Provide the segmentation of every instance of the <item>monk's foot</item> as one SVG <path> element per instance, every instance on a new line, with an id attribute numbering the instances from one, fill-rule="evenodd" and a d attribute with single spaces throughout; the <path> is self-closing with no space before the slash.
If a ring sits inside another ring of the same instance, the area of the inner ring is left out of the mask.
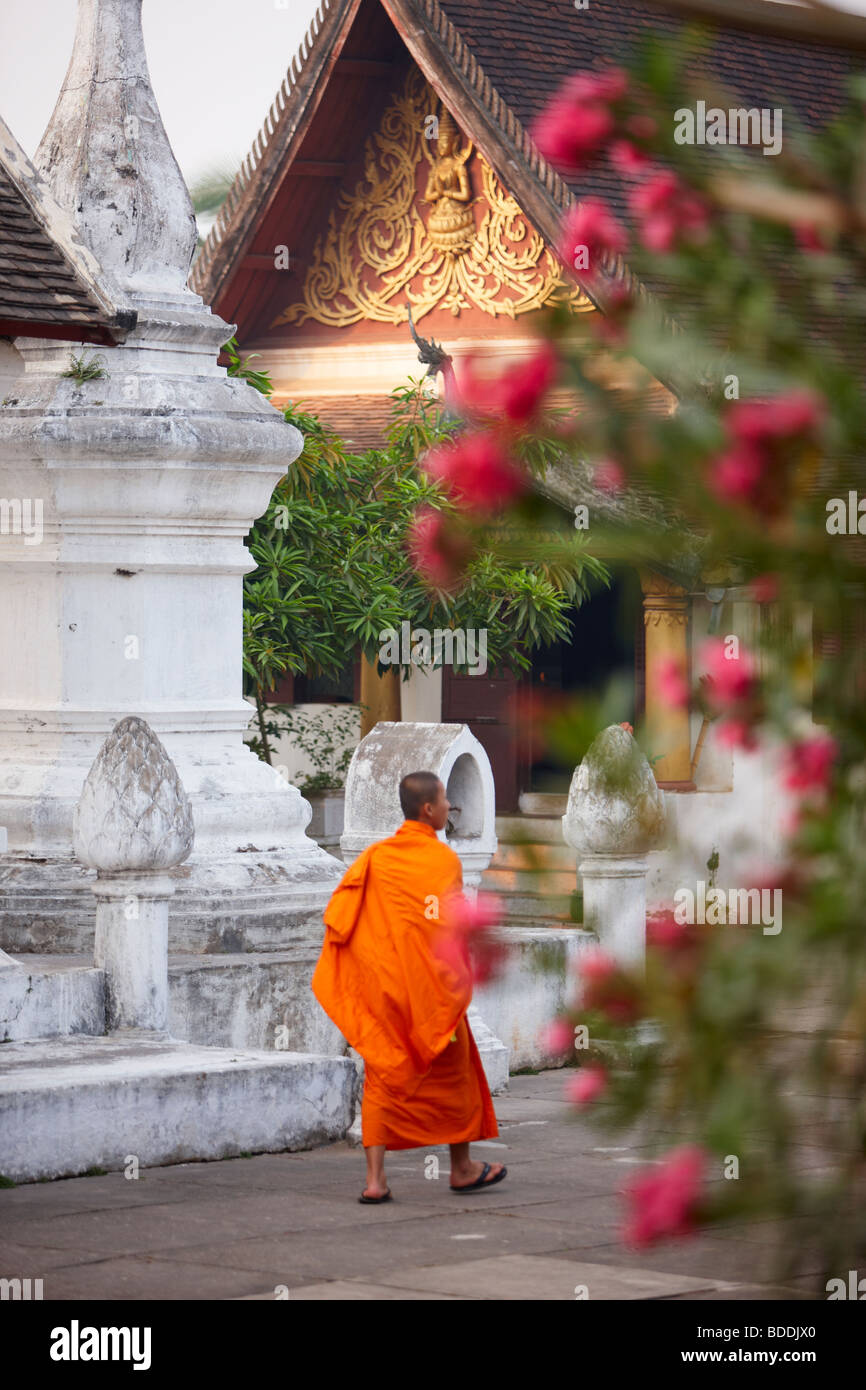
<path id="1" fill-rule="evenodd" d="M 380 1183 L 368 1183 L 364 1189 L 362 1195 L 369 1198 L 382 1198 L 388 1190 L 387 1183 L 383 1181 Z"/>
<path id="2" fill-rule="evenodd" d="M 458 1171 L 452 1168 L 450 1182 L 452 1188 L 468 1187 L 477 1181 L 483 1172 L 484 1164 L 480 1161 L 470 1161 L 465 1168 Z M 488 1185 L 502 1170 L 504 1165 L 500 1163 L 490 1164 L 490 1171 L 486 1176 L 484 1186 Z"/>

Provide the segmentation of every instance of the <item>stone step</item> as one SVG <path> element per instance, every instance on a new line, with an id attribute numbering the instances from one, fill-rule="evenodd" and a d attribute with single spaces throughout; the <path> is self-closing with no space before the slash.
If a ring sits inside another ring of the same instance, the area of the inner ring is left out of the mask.
<path id="1" fill-rule="evenodd" d="M 30 954 L 10 957 L 16 965 L 0 969 L 0 1043 L 75 1034 L 103 1034 L 105 1029 L 104 976 L 86 956 L 50 956 Z"/>
<path id="2" fill-rule="evenodd" d="M 575 897 L 580 901 L 578 894 L 553 894 L 544 896 L 518 891 L 506 890 L 498 893 L 504 912 L 504 922 L 509 923 L 519 923 L 529 925 L 539 921 L 555 922 L 561 925 L 576 922 L 579 918 L 572 917 L 572 902 Z"/>
<path id="3" fill-rule="evenodd" d="M 293 952 L 216 954 L 170 954 L 168 960 L 169 1008 L 168 1029 L 173 1037 L 204 1046 L 286 1050 L 339 1056 L 346 1050 L 343 1038 L 311 995 L 310 982 L 321 945 L 321 933 L 317 942 Z M 73 1034 L 104 1035 L 105 1021 L 103 972 L 94 968 L 87 956 L 51 956 L 19 953 L 12 957 L 21 970 L 0 970 L 0 1041 L 19 1041 Z"/>
<path id="4" fill-rule="evenodd" d="M 206 1046 L 247 1047 L 269 1051 L 280 1045 L 294 1051 L 342 1055 L 347 1048 L 343 1037 L 312 996 L 310 982 L 321 947 L 323 928 L 312 948 L 300 953 L 277 952 L 210 955 L 169 955 L 169 1030 L 175 1035 Z"/>
<path id="5" fill-rule="evenodd" d="M 495 832 L 500 842 L 515 844 L 534 844 L 539 843 L 564 844 L 561 819 L 557 817 L 529 817 L 517 815 L 499 817 L 495 818 Z"/>
<path id="6" fill-rule="evenodd" d="M 0 1173 L 18 1183 L 76 1175 L 98 1166 L 114 1172 L 125 1168 L 133 1154 L 142 1167 L 235 1156 L 245 1152 L 276 1152 L 309 1148 L 342 1139 L 353 1119 L 356 1084 L 355 1066 L 348 1058 L 232 1049 L 212 1049 L 146 1035 L 116 1034 L 106 1037 L 80 1037 L 9 1043 L 0 1049 Z"/>
<path id="7" fill-rule="evenodd" d="M 486 873 L 501 869 L 512 869 L 536 871 L 547 870 L 568 871 L 576 875 L 576 858 L 575 851 L 565 844 L 547 843 L 518 843 L 500 842 Z"/>
<path id="8" fill-rule="evenodd" d="M 575 869 L 551 870 L 514 869 L 493 865 L 482 873 L 482 888 L 492 892 L 520 892 L 536 895 L 545 899 L 555 894 L 568 894 L 577 888 Z"/>

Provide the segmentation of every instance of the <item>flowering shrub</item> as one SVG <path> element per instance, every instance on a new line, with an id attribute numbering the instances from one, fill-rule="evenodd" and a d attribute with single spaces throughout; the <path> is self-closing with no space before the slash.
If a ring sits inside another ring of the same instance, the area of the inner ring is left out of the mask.
<path id="1" fill-rule="evenodd" d="M 787 1251 L 792 1262 L 808 1235 L 824 1250 L 822 1280 L 866 1258 L 863 1233 L 847 1216 L 866 1176 L 866 933 L 862 928 L 866 887 L 866 729 L 863 648 L 864 568 L 858 544 L 826 525 L 828 500 L 865 496 L 866 405 L 860 352 L 866 319 L 864 179 L 866 175 L 866 84 L 853 85 L 849 108 L 820 134 L 788 135 L 779 160 L 746 159 L 741 151 L 676 144 L 673 114 L 696 83 L 671 46 L 649 50 L 633 67 L 578 74 L 563 86 L 534 128 L 538 148 L 566 177 L 600 164 L 625 183 L 629 228 L 602 198 L 586 197 L 565 214 L 559 244 L 564 271 L 582 284 L 601 310 L 572 317 L 562 306 L 550 312 L 544 333 L 557 364 L 540 348 L 522 397 L 512 373 L 467 394 L 469 420 L 494 441 L 467 468 L 463 538 L 471 550 L 478 542 L 472 508 L 480 503 L 532 529 L 503 455 L 513 447 L 492 412 L 516 423 L 537 413 L 553 380 L 574 387 L 582 407 L 558 436 L 560 451 L 610 471 L 613 484 L 654 503 L 622 515 L 616 530 L 599 518 L 589 530 L 589 551 L 629 564 L 683 569 L 695 588 L 719 587 L 730 624 L 729 590 L 757 604 L 755 631 L 735 651 L 713 636 L 698 651 L 698 676 L 670 657 L 653 673 L 657 693 L 672 707 L 697 709 L 721 742 L 763 753 L 771 777 L 766 808 L 739 795 L 744 835 L 779 802 L 791 804 L 779 865 L 755 873 L 785 893 L 784 929 L 771 937 L 747 925 L 692 927 L 665 913 L 648 921 L 646 971 L 623 966 L 599 951 L 581 956 L 581 1001 L 550 1034 L 562 1043 L 579 1023 L 589 1028 L 590 1051 L 569 1084 L 569 1099 L 615 1127 L 642 1119 L 668 1156 L 631 1185 L 625 1239 L 637 1245 L 688 1233 L 701 1224 L 741 1212 L 806 1217 Z M 612 719 L 604 700 L 554 711 L 544 737 L 579 760 L 591 736 Z M 822 1169 L 797 1163 L 797 1143 L 804 1125 L 826 1149 Z M 617 388 L 598 373 L 599 347 L 624 368 Z M 669 414 L 650 407 L 653 378 L 677 398 Z M 637 361 L 646 372 L 626 394 L 620 382 Z M 708 1184 L 734 1156 L 738 1180 Z M 795 1019 L 808 1003 L 814 1028 L 799 1035 Z M 642 287 L 664 284 L 663 298 Z"/>

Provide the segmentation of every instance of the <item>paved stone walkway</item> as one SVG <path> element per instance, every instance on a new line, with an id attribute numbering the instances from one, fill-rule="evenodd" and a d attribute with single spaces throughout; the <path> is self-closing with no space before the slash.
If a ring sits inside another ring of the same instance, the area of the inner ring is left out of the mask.
<path id="1" fill-rule="evenodd" d="M 358 1205 L 364 1174 L 363 1152 L 344 1143 L 309 1152 L 146 1169 L 136 1181 L 112 1174 L 0 1189 L 0 1278 L 43 1278 L 45 1300 L 273 1299 L 278 1289 L 302 1300 L 575 1300 L 584 1286 L 591 1299 L 801 1299 L 813 1295 L 820 1263 L 804 1247 L 795 1279 L 779 1284 L 770 1262 L 779 1227 L 772 1221 L 737 1223 L 690 1240 L 630 1253 L 617 1238 L 626 1205 L 618 1190 L 649 1154 L 636 1140 L 603 1134 L 562 1100 L 565 1072 L 513 1077 L 508 1094 L 495 1097 L 501 1139 L 472 1147 L 476 1156 L 508 1163 L 508 1178 L 490 1191 L 458 1196 L 449 1191 L 447 1149 L 389 1154 L 388 1174 L 395 1201 L 382 1207 Z M 821 1155 L 808 1137 L 799 1160 L 819 1168 Z M 431 1155 L 440 1158 L 439 1178 L 426 1177 Z"/>

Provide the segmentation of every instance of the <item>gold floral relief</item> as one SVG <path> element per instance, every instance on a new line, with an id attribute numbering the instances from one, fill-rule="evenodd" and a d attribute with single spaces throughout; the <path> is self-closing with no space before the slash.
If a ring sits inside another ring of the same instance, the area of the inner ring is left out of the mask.
<path id="1" fill-rule="evenodd" d="M 471 305 L 492 316 L 516 317 L 554 302 L 566 302 L 577 312 L 593 308 L 578 288 L 562 279 L 559 264 L 480 154 L 465 139 L 416 68 L 411 70 L 403 91 L 384 114 L 380 129 L 365 146 L 365 174 L 352 191 L 341 191 L 324 236 L 319 238 L 305 279 L 302 301 L 289 305 L 271 326 L 312 321 L 341 328 L 365 320 L 396 324 L 408 321 L 407 299 L 416 321 L 438 306 L 457 314 Z M 417 169 L 423 160 L 430 165 L 420 208 L 417 193 Z M 473 198 L 469 168 L 477 161 L 483 193 Z M 474 209 L 479 204 L 483 211 L 479 223 Z"/>

